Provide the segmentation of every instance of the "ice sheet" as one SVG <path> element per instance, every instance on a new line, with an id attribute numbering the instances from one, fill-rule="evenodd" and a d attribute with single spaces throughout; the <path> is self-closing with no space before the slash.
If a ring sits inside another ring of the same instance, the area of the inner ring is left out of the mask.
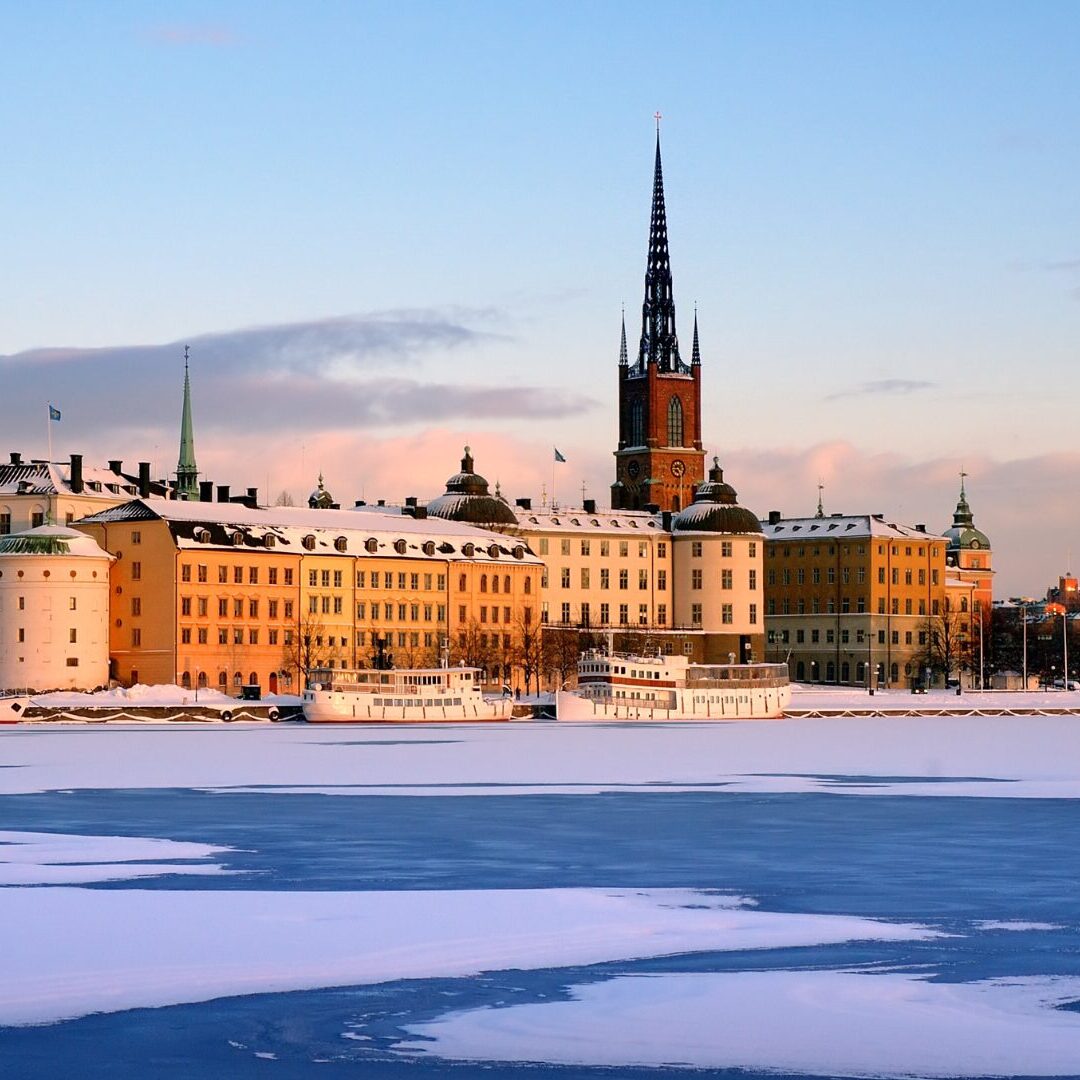
<path id="1" fill-rule="evenodd" d="M 401 1045 L 414 1053 L 455 1059 L 521 1061 L 619 1067 L 680 1065 L 806 1073 L 811 1075 L 892 1077 L 1075 1076 L 1080 1062 L 1080 1014 L 1055 1008 L 1080 998 L 1080 979 L 1042 977 L 955 984 L 934 983 L 910 974 L 864 974 L 840 971 L 635 975 L 574 988 L 571 1000 L 468 1010 L 407 1029 L 417 1038 Z"/>
<path id="2" fill-rule="evenodd" d="M 469 975 L 484 970 L 557 967 L 704 950 L 764 949 L 865 940 L 897 941 L 927 939 L 938 934 L 925 926 L 852 917 L 756 911 L 739 898 L 686 890 L 614 890 L 590 889 L 367 892 L 304 892 L 99 890 L 60 888 L 0 889 L 0 947 L 5 977 L 0 982 L 0 1024 L 40 1023 L 102 1011 L 208 1000 L 219 996 L 381 982 L 395 979 Z"/>

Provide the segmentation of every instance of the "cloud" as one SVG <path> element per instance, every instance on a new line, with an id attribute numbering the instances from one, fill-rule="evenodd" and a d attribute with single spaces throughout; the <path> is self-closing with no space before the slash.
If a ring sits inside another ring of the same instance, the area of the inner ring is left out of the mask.
<path id="1" fill-rule="evenodd" d="M 1074 258 L 1062 260 L 1042 262 L 1042 266 L 1043 270 L 1061 272 L 1059 271 L 1070 272 L 1080 270 L 1080 258 Z"/>
<path id="2" fill-rule="evenodd" d="M 853 388 L 828 395 L 824 400 L 830 401 L 844 398 L 877 395 L 903 395 L 922 390 L 937 387 L 936 383 L 923 380 L 900 379 L 894 378 L 865 382 Z"/>
<path id="3" fill-rule="evenodd" d="M 220 24 L 171 24 L 151 27 L 144 32 L 145 37 L 156 44 L 179 47 L 200 46 L 225 47 L 237 44 L 240 37 L 230 28 Z"/>
<path id="4" fill-rule="evenodd" d="M 439 311 L 416 309 L 249 328 L 192 337 L 190 343 L 197 448 L 232 443 L 249 435 L 263 446 L 249 463 L 260 469 L 259 455 L 284 455 L 314 432 L 397 431 L 430 425 L 540 423 L 581 415 L 596 406 L 584 393 L 523 383 L 496 366 L 491 377 L 478 365 L 445 362 L 467 348 L 473 361 L 487 347 L 506 344 L 507 338 L 468 326 L 465 320 L 494 323 L 502 317 L 496 310 L 457 310 L 458 319 Z M 0 378 L 11 414 L 4 427 L 13 448 L 40 442 L 42 405 L 49 398 L 61 406 L 65 419 L 53 432 L 57 450 L 98 451 L 101 458 L 142 455 L 157 458 L 147 447 L 171 446 L 177 439 L 184 344 L 178 341 L 166 344 L 87 348 L 43 348 L 0 357 Z M 424 365 L 431 360 L 435 376 L 425 377 Z"/>

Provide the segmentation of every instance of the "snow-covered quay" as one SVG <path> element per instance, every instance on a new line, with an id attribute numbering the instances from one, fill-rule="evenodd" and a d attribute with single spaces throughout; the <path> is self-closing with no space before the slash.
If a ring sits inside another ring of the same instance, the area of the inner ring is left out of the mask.
<path id="1" fill-rule="evenodd" d="M 749 1076 L 1074 1076 L 1080 1074 L 1080 854 L 1080 719 L 1070 716 L 829 718 L 719 725 L 453 725 L 416 729 L 258 725 L 58 727 L 19 725 L 0 732 L 0 1063 L 19 1077 L 103 1076 L 304 1076 L 372 1069 L 371 1075 L 611 1076 L 611 1070 Z"/>

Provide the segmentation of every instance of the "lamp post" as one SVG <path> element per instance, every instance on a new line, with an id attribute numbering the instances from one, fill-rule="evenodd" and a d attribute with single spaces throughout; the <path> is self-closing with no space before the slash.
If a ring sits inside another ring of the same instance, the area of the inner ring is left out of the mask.
<path id="1" fill-rule="evenodd" d="M 1069 687 L 1068 654 L 1067 625 L 1068 613 L 1065 607 L 1062 614 L 1063 624 L 1063 688 L 1067 691 Z"/>
<path id="2" fill-rule="evenodd" d="M 1022 613 L 1022 655 L 1023 689 L 1026 693 L 1028 689 L 1028 663 L 1027 640 L 1027 604 L 1023 603 L 1020 605 Z"/>

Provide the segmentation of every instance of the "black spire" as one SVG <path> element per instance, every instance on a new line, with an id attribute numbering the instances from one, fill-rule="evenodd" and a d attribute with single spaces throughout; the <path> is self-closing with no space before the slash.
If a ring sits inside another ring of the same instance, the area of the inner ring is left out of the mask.
<path id="1" fill-rule="evenodd" d="M 660 372 L 684 372 L 688 370 L 681 360 L 675 326 L 675 316 L 667 230 L 659 133 L 659 114 L 657 114 L 657 134 L 648 262 L 645 280 L 642 331 L 637 367 L 642 371 L 650 364 L 655 363 Z"/>
<path id="2" fill-rule="evenodd" d="M 626 367 L 628 363 L 628 355 L 626 335 L 625 316 L 625 308 L 623 308 L 622 314 L 621 335 L 619 357 L 619 363 L 620 367 Z"/>
<path id="3" fill-rule="evenodd" d="M 694 314 L 694 321 L 692 351 L 692 365 L 696 366 L 700 366 L 701 361 L 699 343 L 697 309 L 695 305 Z"/>

